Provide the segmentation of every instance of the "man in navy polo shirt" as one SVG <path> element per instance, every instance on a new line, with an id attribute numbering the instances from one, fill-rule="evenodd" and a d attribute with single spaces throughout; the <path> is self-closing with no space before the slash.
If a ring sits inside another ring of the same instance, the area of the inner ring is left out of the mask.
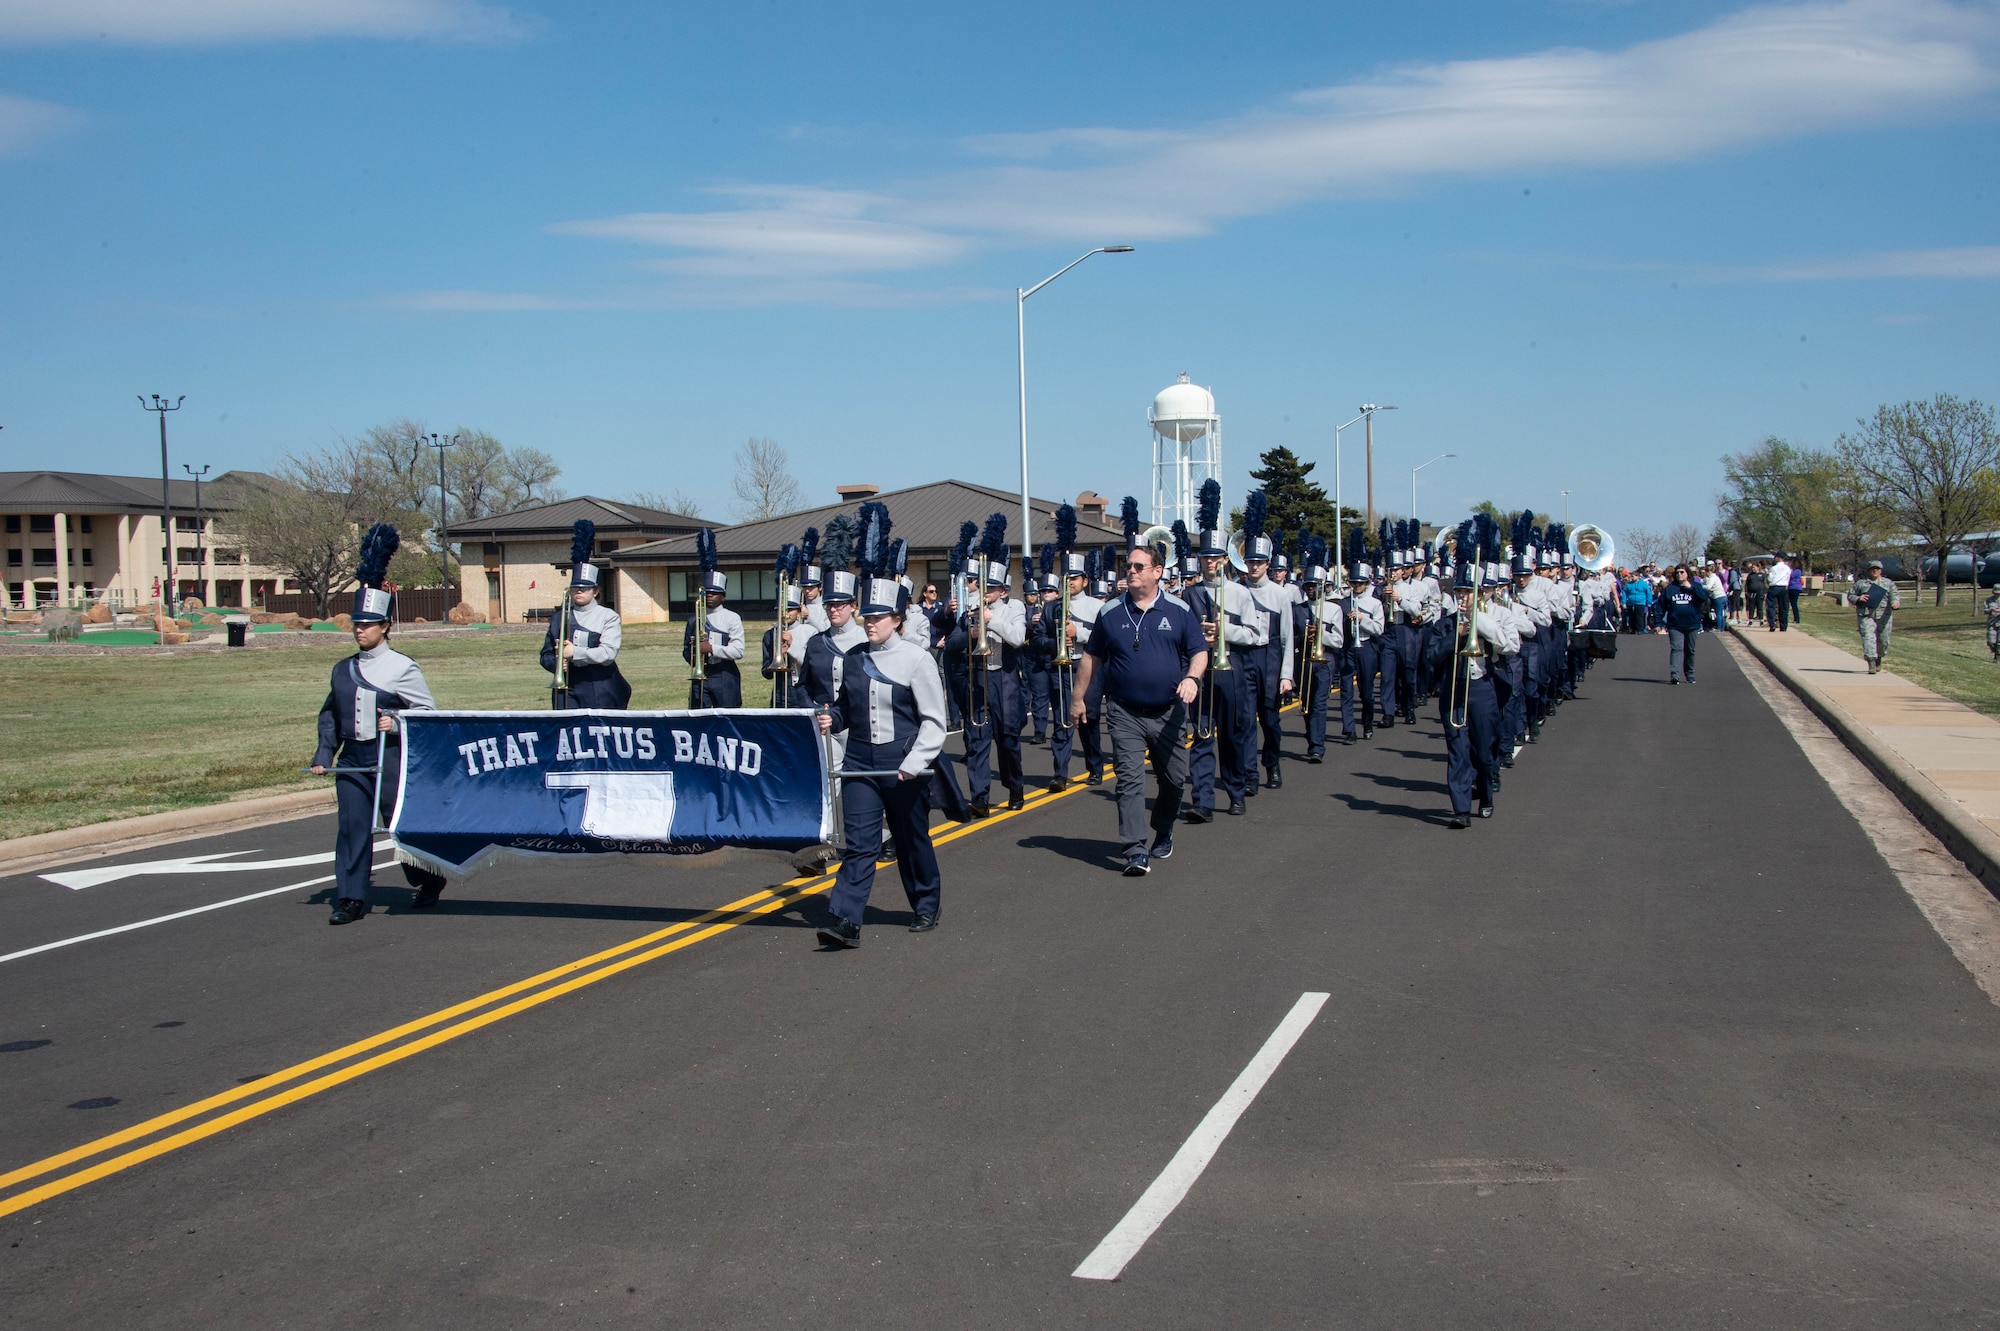
<path id="1" fill-rule="evenodd" d="M 1162 594 L 1163 550 L 1137 544 L 1126 554 L 1126 592 L 1104 603 L 1089 636 L 1077 672 L 1069 709 L 1079 723 L 1086 713 L 1086 690 L 1101 671 L 1103 680 L 1102 722 L 1111 740 L 1126 877 L 1144 876 L 1153 858 L 1165 859 L 1172 854 L 1172 833 L 1187 780 L 1187 754 L 1180 742 L 1189 706 L 1195 699 L 1210 657 L 1201 624 L 1186 607 Z M 1149 757 L 1158 779 L 1158 792 L 1150 823 L 1153 836 L 1149 850 L 1144 795 L 1144 768 Z"/>

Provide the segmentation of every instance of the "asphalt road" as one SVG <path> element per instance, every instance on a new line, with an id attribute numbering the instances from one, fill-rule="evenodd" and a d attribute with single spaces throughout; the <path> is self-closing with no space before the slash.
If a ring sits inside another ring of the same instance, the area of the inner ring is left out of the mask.
<path id="1" fill-rule="evenodd" d="M 1448 831 L 1436 720 L 1298 764 L 1242 818 L 1183 830 L 1176 855 L 1143 881 L 1118 877 L 1108 797 L 1084 790 L 982 826 L 944 846 L 945 924 L 916 937 L 891 873 L 858 952 L 817 951 L 818 897 L 758 895 L 790 874 L 777 857 L 504 864 L 455 885 L 434 914 L 388 908 L 347 929 L 325 926 L 325 865 L 139 875 L 73 890 L 32 876 L 0 881 L 0 954 L 294 884 L 289 891 L 0 963 L 0 1209 L 52 1183 L 47 1197 L 0 1217 L 0 1321 L 19 1326 L 1536 1326 L 1956 1327 L 2000 1322 L 2000 1019 L 1729 657 L 1710 646 L 1696 688 L 1664 686 L 1664 640 L 1627 640 L 1510 774 L 1494 821 Z M 1331 995 L 1179 1204 L 1113 1282 L 1070 1274 L 1143 1194 L 1304 992 Z M 137 854 L 134 863 L 225 852 L 249 862 L 326 852 L 331 820 L 315 819 Z M 645 936 L 651 942 L 552 976 L 544 973 Z M 129 1128 L 130 1140 L 62 1158 Z"/>

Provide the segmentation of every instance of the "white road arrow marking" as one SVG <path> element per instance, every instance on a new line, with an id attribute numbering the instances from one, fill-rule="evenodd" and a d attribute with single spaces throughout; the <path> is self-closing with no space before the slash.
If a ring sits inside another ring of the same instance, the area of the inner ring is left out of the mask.
<path id="1" fill-rule="evenodd" d="M 133 863 L 122 865 L 39 875 L 42 879 L 73 890 L 79 890 L 138 876 L 238 872 L 295 867 L 332 862 L 335 854 L 328 852 L 270 860 L 216 863 L 232 855 L 257 854 L 257 849 Z M 375 843 L 374 850 L 381 851 L 392 843 L 385 839 Z"/>

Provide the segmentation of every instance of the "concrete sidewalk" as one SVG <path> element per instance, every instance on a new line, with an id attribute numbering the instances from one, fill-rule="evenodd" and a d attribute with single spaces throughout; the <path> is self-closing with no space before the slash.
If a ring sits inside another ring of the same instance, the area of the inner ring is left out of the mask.
<path id="1" fill-rule="evenodd" d="M 1781 633 L 1739 627 L 1730 638 L 1766 664 L 1862 757 L 1939 837 L 1993 890 L 2000 895 L 2000 722 L 1930 691 L 1887 669 L 1871 677 L 1862 659 L 1801 631 Z"/>

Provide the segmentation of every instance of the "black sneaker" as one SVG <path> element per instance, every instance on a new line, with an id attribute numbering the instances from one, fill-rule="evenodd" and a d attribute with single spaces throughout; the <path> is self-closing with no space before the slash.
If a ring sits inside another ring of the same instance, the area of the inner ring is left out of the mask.
<path id="1" fill-rule="evenodd" d="M 1489 801 L 1480 804 L 1478 811 L 1478 816 L 1482 819 L 1489 819 L 1493 817 L 1494 811 L 1494 805 Z"/>
<path id="2" fill-rule="evenodd" d="M 1136 851 L 1128 854 L 1123 871 L 1123 875 L 1129 878 L 1146 876 L 1149 872 L 1150 867 L 1148 854 L 1144 851 Z"/>
<path id="3" fill-rule="evenodd" d="M 1471 817 L 1469 813 L 1454 813 L 1451 818 L 1448 825 L 1452 830 L 1463 830 L 1469 828 L 1471 824 Z"/>
<path id="4" fill-rule="evenodd" d="M 1212 822 L 1214 815 L 1214 809 L 1197 806 L 1190 806 L 1184 813 L 1185 820 L 1191 824 L 1204 824 Z"/>
<path id="5" fill-rule="evenodd" d="M 909 927 L 909 932 L 918 933 L 934 930 L 938 925 L 940 912 L 916 913 Z"/>
<path id="6" fill-rule="evenodd" d="M 1149 858 L 1162 860 L 1170 858 L 1173 852 L 1173 840 L 1170 832 L 1157 833 L 1149 852 Z"/>
<path id="7" fill-rule="evenodd" d="M 859 947 L 860 929 L 856 924 L 836 918 L 817 929 L 817 938 L 821 945 L 830 949 L 847 949 Z"/>

